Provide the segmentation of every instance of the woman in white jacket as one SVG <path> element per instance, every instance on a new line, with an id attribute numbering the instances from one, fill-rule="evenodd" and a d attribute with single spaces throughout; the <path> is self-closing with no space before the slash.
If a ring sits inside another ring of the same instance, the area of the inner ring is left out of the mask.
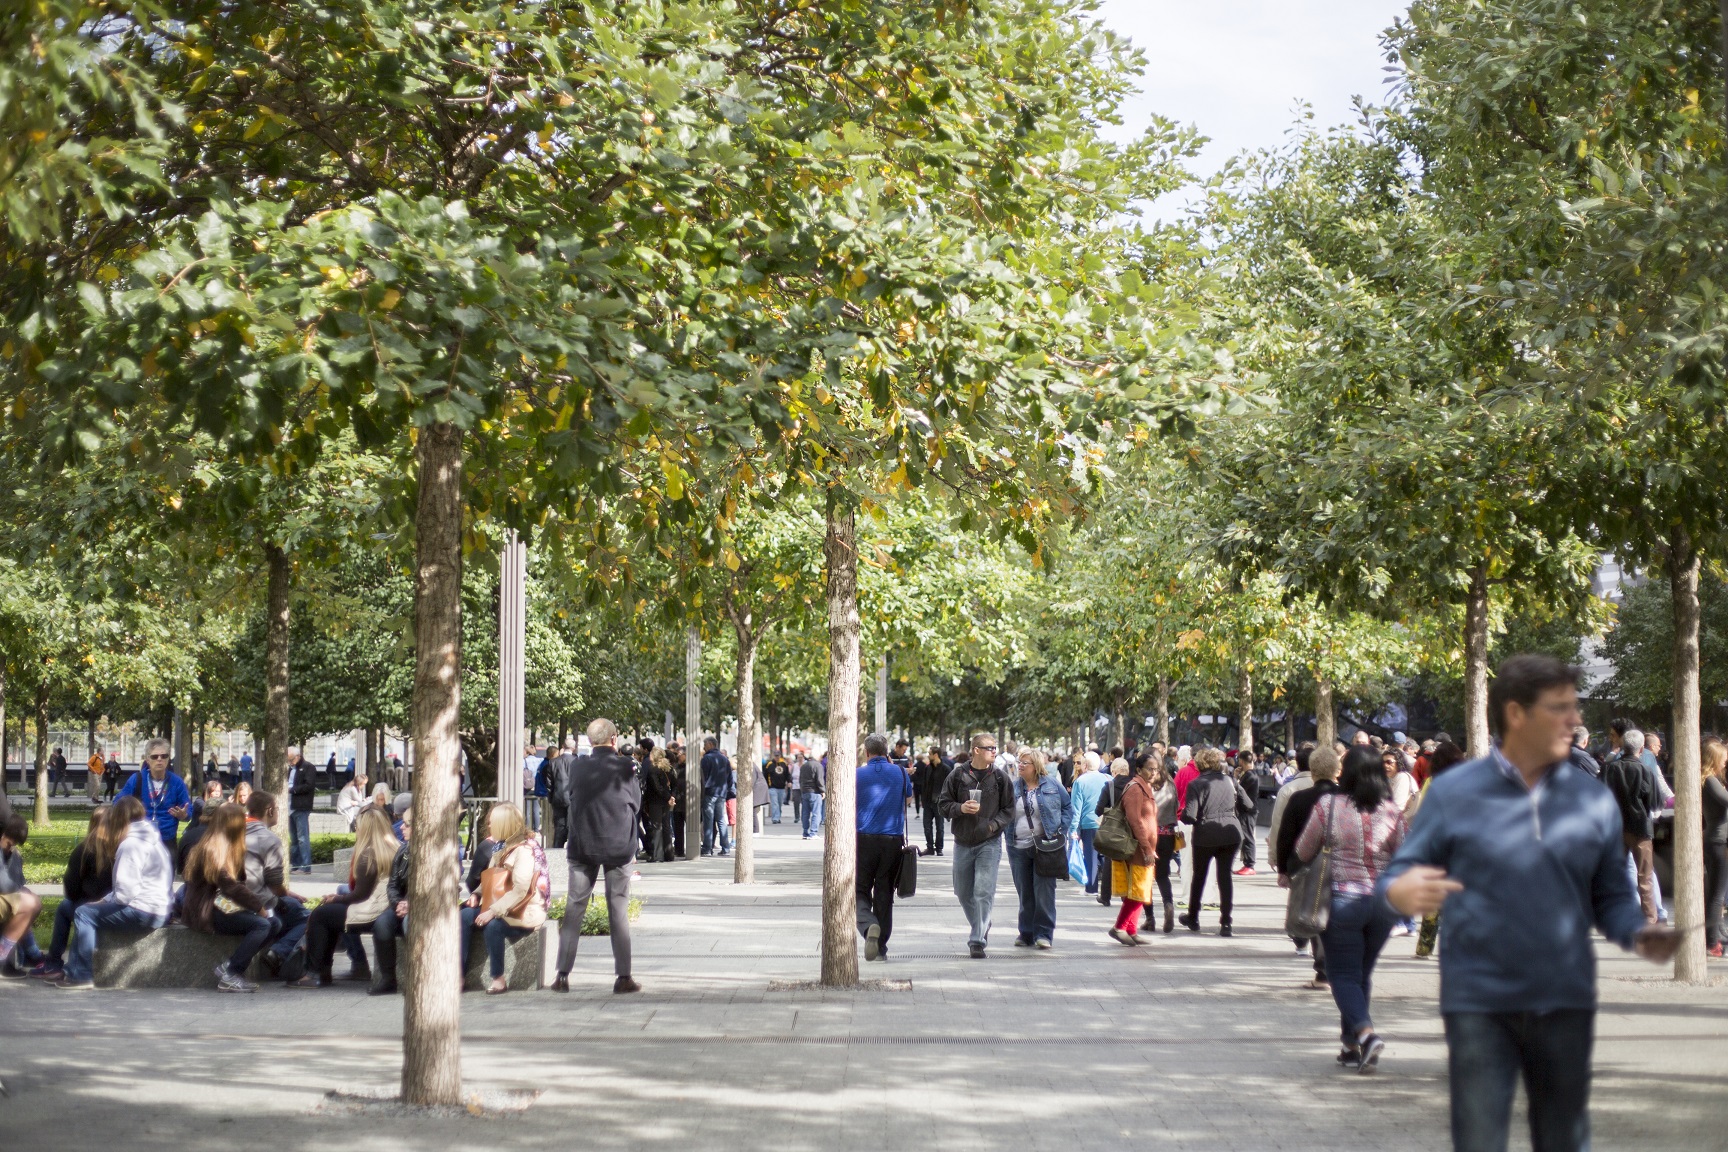
<path id="1" fill-rule="evenodd" d="M 163 927 L 169 920 L 174 864 L 155 823 L 147 819 L 143 804 L 133 795 L 119 797 L 107 816 L 111 829 L 126 829 L 114 856 L 113 888 L 107 897 L 80 906 L 74 914 L 70 945 L 63 978 L 55 985 L 63 990 L 86 990 L 93 987 L 93 966 L 99 931 L 112 928 L 153 930 Z"/>

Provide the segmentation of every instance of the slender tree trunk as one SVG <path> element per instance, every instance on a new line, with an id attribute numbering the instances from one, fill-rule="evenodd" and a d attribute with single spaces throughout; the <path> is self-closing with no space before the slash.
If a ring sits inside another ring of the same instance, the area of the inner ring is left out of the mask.
<path id="1" fill-rule="evenodd" d="M 1316 724 L 1317 730 L 1316 743 L 1318 747 L 1329 748 L 1337 742 L 1337 718 L 1331 682 L 1327 676 L 1316 673 L 1315 689 Z"/>
<path id="2" fill-rule="evenodd" d="M 1471 759 L 1487 755 L 1491 745 L 1487 708 L 1489 617 L 1489 596 L 1486 567 L 1479 566 L 1471 571 L 1471 580 L 1466 607 L 1464 631 L 1465 661 L 1465 719 L 1466 753 Z"/>
<path id="3" fill-rule="evenodd" d="M 753 626 L 754 618 L 748 605 L 730 605 L 737 638 L 736 667 L 736 690 L 738 699 L 737 802 L 738 819 L 735 834 L 734 883 L 747 884 L 754 882 L 753 835 L 754 780 L 759 760 L 759 727 L 755 696 L 754 669 L 759 635 Z"/>
<path id="4" fill-rule="evenodd" d="M 1245 665 L 1239 671 L 1238 680 L 1239 728 L 1238 748 L 1242 751 L 1253 751 L 1255 747 L 1254 731 L 1253 690 L 1252 674 Z"/>
<path id="5" fill-rule="evenodd" d="M 1286 700 L 1286 707 L 1284 711 L 1284 739 L 1286 755 L 1293 755 L 1297 747 L 1294 713 L 1289 704 L 1288 694 Z"/>
<path id="6" fill-rule="evenodd" d="M 701 634 L 694 625 L 687 632 L 685 704 L 686 708 L 686 744 L 685 748 L 686 782 L 684 818 L 686 823 L 686 859 L 699 859 L 702 839 L 702 790 L 700 768 L 702 752 L 701 697 L 699 678 L 701 651 Z"/>
<path id="7" fill-rule="evenodd" d="M 887 737 L 888 733 L 889 656 L 884 652 L 878 668 L 875 705 L 874 730 Z"/>
<path id="8" fill-rule="evenodd" d="M 9 811 L 9 802 L 5 802 L 5 775 L 6 767 L 9 762 L 9 723 L 7 715 L 7 697 L 8 679 L 5 674 L 4 667 L 0 665 L 0 803 L 0 807 L 4 807 Z"/>
<path id="9" fill-rule="evenodd" d="M 47 762 L 48 722 L 48 689 L 43 687 L 38 689 L 35 700 L 36 748 L 36 781 L 33 819 L 37 828 L 47 828 L 50 824 L 49 801 L 49 774 Z"/>
<path id="10" fill-rule="evenodd" d="M 266 687 L 264 749 L 258 769 L 259 788 L 276 796 L 280 813 L 288 814 L 286 750 L 290 741 L 291 722 L 290 701 L 290 592 L 292 569 L 288 555 L 282 547 L 271 542 L 265 546 L 267 569 L 267 623 L 265 653 L 265 681 Z"/>
<path id="11" fill-rule="evenodd" d="M 1672 726 L 1670 736 L 1670 759 L 1675 797 L 1673 860 L 1674 920 L 1683 930 L 1682 942 L 1675 959 L 1675 980 L 1700 984 L 1706 980 L 1706 948 L 1702 926 L 1704 915 L 1701 779 L 1701 750 L 1699 554 L 1684 529 L 1676 527 L 1672 533 L 1667 557 L 1670 582 L 1674 631 L 1672 662 Z"/>
<path id="12" fill-rule="evenodd" d="M 821 981 L 824 986 L 855 987 L 859 983 L 855 923 L 856 819 L 855 774 L 859 735 L 859 702 L 861 675 L 860 626 L 857 604 L 857 551 L 854 512 L 841 506 L 830 496 L 825 547 L 829 643 L 829 760 L 824 802 L 825 847 L 823 877 L 823 923 Z"/>
<path id="13" fill-rule="evenodd" d="M 1125 712 L 1124 705 L 1120 697 L 1113 701 L 1113 714 L 1115 733 L 1114 746 L 1126 749 L 1127 745 Z"/>
<path id="14" fill-rule="evenodd" d="M 1158 682 L 1156 706 L 1157 740 L 1167 746 L 1170 739 L 1170 720 L 1169 705 L 1171 690 L 1170 679 L 1166 676 L 1160 676 Z"/>
<path id="15" fill-rule="evenodd" d="M 417 910 L 410 920 L 408 979 L 404 994 L 404 1055 L 401 1091 L 405 1103 L 421 1105 L 455 1105 L 461 1097 L 458 841 L 461 758 L 459 734 L 463 488 L 463 433 L 457 426 L 443 422 L 421 428 L 417 445 L 418 485 L 416 512 L 415 673 L 411 712 L 417 764 L 413 791 L 414 835 L 410 842 L 410 904 Z"/>

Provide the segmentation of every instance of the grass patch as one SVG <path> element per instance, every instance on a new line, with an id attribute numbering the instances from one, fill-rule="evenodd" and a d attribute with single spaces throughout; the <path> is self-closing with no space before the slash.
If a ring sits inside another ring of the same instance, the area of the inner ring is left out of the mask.
<path id="1" fill-rule="evenodd" d="M 322 833 L 311 836 L 311 845 L 312 859 L 314 863 L 333 863 L 334 853 L 338 848 L 353 848 L 357 837 L 351 833 Z M 285 846 L 289 842 L 284 838 Z"/>
<path id="2" fill-rule="evenodd" d="M 606 936 L 610 934 L 608 905 L 604 895 L 594 894 L 591 898 L 584 917 L 581 936 Z M 555 897 L 549 907 L 548 920 L 562 920 L 567 907 L 567 900 L 563 897 Z M 642 908 L 642 900 L 632 895 L 628 901 L 627 918 L 631 923 L 638 919 Z"/>

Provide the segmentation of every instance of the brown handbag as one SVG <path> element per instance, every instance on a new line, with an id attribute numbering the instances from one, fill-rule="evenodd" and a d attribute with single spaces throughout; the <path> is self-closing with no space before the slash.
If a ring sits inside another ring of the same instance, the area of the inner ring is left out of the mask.
<path id="1" fill-rule="evenodd" d="M 490 909 L 511 890 L 513 883 L 513 870 L 501 863 L 483 870 L 480 880 L 479 894 L 481 908 Z M 507 917 L 517 917 L 532 899 L 534 892 L 530 891 L 529 895 L 513 908 L 503 914 Z"/>

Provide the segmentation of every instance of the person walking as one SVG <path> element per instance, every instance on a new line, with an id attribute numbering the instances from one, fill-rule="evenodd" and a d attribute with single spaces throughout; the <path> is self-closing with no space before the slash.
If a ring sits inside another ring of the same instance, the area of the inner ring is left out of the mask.
<path id="1" fill-rule="evenodd" d="M 1102 771 L 1102 762 L 1098 752 L 1088 750 L 1083 757 L 1090 769 L 1105 777 L 1106 783 L 1101 789 L 1093 811 L 1101 820 L 1103 815 L 1120 804 L 1124 792 L 1131 779 L 1132 770 L 1125 758 L 1111 761 L 1108 774 Z M 1100 866 L 1098 877 L 1098 903 L 1107 907 L 1112 904 L 1114 870 Z"/>
<path id="2" fill-rule="evenodd" d="M 994 766 L 998 750 L 996 737 L 982 732 L 972 737 L 970 763 L 956 766 L 945 781 L 937 803 L 944 818 L 948 820 L 955 849 L 953 868 L 954 891 L 969 921 L 968 950 L 972 959 L 985 959 L 1000 860 L 1002 834 L 1013 818 L 1014 798 L 1010 778 Z"/>
<path id="3" fill-rule="evenodd" d="M 1081 843 L 1085 867 L 1084 892 L 1095 896 L 1098 892 L 1100 863 L 1093 841 L 1101 818 L 1097 810 L 1099 797 L 1109 783 L 1109 778 L 1099 771 L 1090 757 L 1076 755 L 1073 759 L 1073 783 L 1070 790 L 1071 810 L 1069 837 Z"/>
<path id="4" fill-rule="evenodd" d="M 923 762 L 916 767 L 914 781 L 921 809 L 923 828 L 926 844 L 926 854 L 944 856 L 946 822 L 939 805 L 942 789 L 953 766 L 943 755 L 941 749 L 933 746 L 929 749 Z"/>
<path id="5" fill-rule="evenodd" d="M 100 803 L 105 769 L 104 759 L 98 751 L 92 750 L 86 765 L 87 772 L 85 784 L 86 795 L 93 804 Z"/>
<path id="6" fill-rule="evenodd" d="M 1260 779 L 1255 770 L 1256 762 L 1253 752 L 1243 751 L 1238 754 L 1233 774 L 1249 803 L 1249 809 L 1241 815 L 1240 822 L 1242 835 L 1240 849 L 1241 866 L 1234 870 L 1234 876 L 1256 876 L 1256 842 L 1257 804 L 1260 791 Z"/>
<path id="7" fill-rule="evenodd" d="M 1725 902 L 1728 898 L 1728 782 L 1724 779 L 1728 768 L 1728 746 L 1718 739 L 1704 741 L 1701 755 L 1702 777 L 1702 811 L 1704 827 L 1704 886 L 1706 943 L 1709 956 L 1720 958 L 1724 955 L 1722 924 Z"/>
<path id="8" fill-rule="evenodd" d="M 1621 736 L 1621 752 L 1603 767 L 1602 782 L 1608 789 L 1619 809 L 1624 847 L 1630 856 L 1639 898 L 1647 921 L 1654 924 L 1660 917 L 1654 883 L 1654 814 L 1660 802 L 1649 772 L 1641 759 L 1644 743 L 1642 731 L 1628 728 Z"/>
<path id="9" fill-rule="evenodd" d="M 820 830 L 823 804 L 824 784 L 822 768 L 815 757 L 807 755 L 800 770 L 800 794 L 803 806 L 802 829 L 802 839 L 809 840 Z"/>
<path id="10" fill-rule="evenodd" d="M 769 818 L 773 824 L 778 825 L 782 823 L 784 809 L 791 780 L 791 772 L 785 757 L 776 750 L 768 759 L 764 772 L 768 787 Z"/>
<path id="11" fill-rule="evenodd" d="M 286 750 L 290 837 L 290 865 L 293 872 L 311 874 L 312 862 L 309 823 L 316 796 L 315 770 L 302 759 L 300 747 L 291 745 Z"/>
<path id="12" fill-rule="evenodd" d="M 715 856 L 717 844 L 719 857 L 730 855 L 730 841 L 727 816 L 727 801 L 736 797 L 732 762 L 720 748 L 715 737 L 707 737 L 704 741 L 704 753 L 700 763 L 703 803 L 701 856 Z"/>
<path id="13" fill-rule="evenodd" d="M 67 776 L 67 760 L 60 745 L 53 748 L 49 759 L 50 781 L 50 797 L 60 796 L 63 788 L 64 796 L 71 797 L 72 791 Z"/>
<path id="14" fill-rule="evenodd" d="M 1109 933 L 1112 938 L 1127 946 L 1143 945 L 1139 932 L 1142 910 L 1151 903 L 1155 881 L 1159 837 L 1158 820 L 1159 802 L 1153 780 L 1163 770 L 1158 756 L 1149 751 L 1139 757 L 1134 771 L 1122 793 L 1121 804 L 1124 818 L 1136 841 L 1135 854 L 1126 861 L 1111 861 L 1112 889 L 1122 895 L 1122 907 Z M 1171 907 L 1166 873 L 1165 888 L 1166 925 Z M 1172 783 L 1169 787 L 1171 812 L 1174 808 L 1174 789 Z"/>
<path id="15" fill-rule="evenodd" d="M 1072 819 L 1072 803 L 1058 776 L 1045 774 L 1045 757 L 1033 748 L 1018 752 L 1018 773 L 1013 782 L 1014 807 L 1008 851 L 1010 870 L 1019 901 L 1017 946 L 1052 949 L 1056 918 L 1056 876 L 1040 875 L 1036 866 L 1039 841 L 1052 839 L 1065 847 L 1065 834 Z"/>
<path id="16" fill-rule="evenodd" d="M 1173 774 L 1160 746 L 1155 744 L 1152 750 L 1139 755 L 1138 771 L 1149 774 L 1156 804 L 1156 837 L 1153 874 L 1162 904 L 1162 933 L 1171 934 L 1174 926 L 1174 905 L 1170 865 L 1177 859 L 1178 812 Z"/>
<path id="17" fill-rule="evenodd" d="M 1296 854 L 1296 844 L 1318 802 L 1325 796 L 1338 791 L 1337 779 L 1342 768 L 1340 756 L 1333 747 L 1311 747 L 1297 753 L 1304 772 L 1280 791 L 1269 832 L 1270 851 L 1280 889 L 1290 889 L 1292 877 L 1303 864 Z M 1330 988 L 1322 937 L 1295 939 L 1297 955 L 1311 950 L 1314 974 L 1304 986 L 1312 991 Z"/>
<path id="18" fill-rule="evenodd" d="M 912 779 L 906 769 L 889 758 L 887 736 L 874 732 L 865 739 L 866 763 L 858 769 L 855 777 L 857 818 L 855 891 L 857 926 L 865 941 L 865 961 L 885 960 L 892 931 L 892 915 L 906 834 L 906 803 L 913 795 Z"/>
<path id="19" fill-rule="evenodd" d="M 1180 920 L 1190 931 L 1200 932 L 1199 914 L 1209 865 L 1216 869 L 1220 900 L 1220 936 L 1232 936 L 1233 883 L 1230 865 L 1239 848 L 1242 835 L 1242 817 L 1253 807 L 1239 783 L 1224 772 L 1224 755 L 1218 748 L 1202 748 L 1193 761 L 1199 773 L 1187 786 L 1181 821 L 1193 826 L 1194 872 L 1190 882 L 1189 910 Z"/>
<path id="20" fill-rule="evenodd" d="M 1374 1030 L 1370 1011 L 1372 972 L 1395 919 L 1374 893 L 1376 882 L 1405 836 L 1402 807 L 1394 800 L 1381 756 L 1370 749 L 1355 747 L 1344 758 L 1337 791 L 1308 790 L 1315 801 L 1294 847 L 1295 859 L 1306 865 L 1324 848 L 1330 852 L 1331 870 L 1330 914 L 1321 936 L 1332 994 L 1340 1016 L 1343 1049 L 1337 1061 L 1364 1074 L 1376 1071 L 1385 1043 Z"/>
<path id="21" fill-rule="evenodd" d="M 115 799 L 123 774 L 116 752 L 110 750 L 103 767 L 103 796 L 105 802 L 111 802 Z"/>
<path id="22" fill-rule="evenodd" d="M 569 879 L 565 914 L 560 926 L 557 968 L 551 991 L 569 993 L 568 976 L 573 967 L 581 935 L 581 928 L 596 882 L 603 877 L 615 971 L 614 994 L 638 993 L 642 986 L 632 978 L 628 902 L 641 799 L 640 785 L 630 759 L 617 751 L 618 730 L 611 720 L 597 717 L 586 728 L 592 752 L 573 764 L 566 804 L 570 820 L 568 845 Z"/>
<path id="23" fill-rule="evenodd" d="M 1532 1145 L 1539 1152 L 1582 1152 L 1590 1146 L 1588 1103 L 1596 1005 L 1595 928 L 1610 940 L 1657 963 L 1669 961 L 1680 944 L 1678 931 L 1648 922 L 1628 874 L 1616 798 L 1568 760 L 1572 728 L 1581 720 L 1576 691 L 1581 671 L 1546 655 L 1519 655 L 1502 664 L 1488 692 L 1488 717 L 1500 740 L 1487 754 L 1431 780 L 1411 831 L 1377 883 L 1377 892 L 1399 915 L 1429 915 L 1445 907 L 1446 943 L 1440 954 L 1440 1006 L 1448 1048 L 1452 1139 L 1455 1152 L 1505 1152 L 1516 1082 L 1524 1080 Z"/>
<path id="24" fill-rule="evenodd" d="M 565 847 L 568 834 L 568 819 L 567 802 L 570 773 L 576 761 L 577 738 L 568 734 L 563 740 L 561 752 L 551 760 L 547 768 L 547 779 L 546 783 L 552 816 L 552 845 L 556 850 Z"/>
<path id="25" fill-rule="evenodd" d="M 170 746 L 167 740 L 155 737 L 145 745 L 143 770 L 135 773 L 120 791 L 120 796 L 131 796 L 139 800 L 145 811 L 145 816 L 156 828 L 171 857 L 177 841 L 179 823 L 189 818 L 191 803 L 190 793 L 183 779 L 169 768 Z"/>

